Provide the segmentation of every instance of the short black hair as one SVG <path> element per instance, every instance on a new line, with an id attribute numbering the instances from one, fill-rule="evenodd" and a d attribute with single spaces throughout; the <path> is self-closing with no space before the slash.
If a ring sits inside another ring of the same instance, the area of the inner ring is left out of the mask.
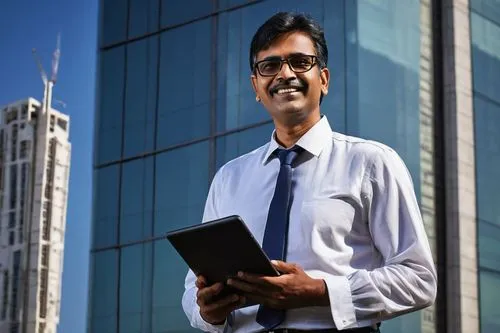
<path id="1" fill-rule="evenodd" d="M 314 44 L 319 66 L 321 68 L 326 68 L 328 61 L 328 50 L 323 29 L 316 21 L 309 16 L 305 14 L 289 12 L 279 12 L 271 17 L 262 25 L 259 28 L 254 35 L 251 43 L 249 59 L 251 71 L 254 72 L 254 65 L 257 53 L 268 48 L 274 41 L 283 35 L 293 32 L 303 32 L 309 35 Z"/>

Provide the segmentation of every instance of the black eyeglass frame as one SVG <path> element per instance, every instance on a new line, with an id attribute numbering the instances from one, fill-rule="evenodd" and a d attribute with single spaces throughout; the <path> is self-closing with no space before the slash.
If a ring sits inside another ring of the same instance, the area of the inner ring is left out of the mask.
<path id="1" fill-rule="evenodd" d="M 318 59 L 318 57 L 314 55 L 301 54 L 299 55 L 294 55 L 284 59 L 283 58 L 279 59 L 278 58 L 274 59 L 266 59 L 259 61 L 254 64 L 254 72 L 257 71 L 261 76 L 266 77 L 271 77 L 277 75 L 282 69 L 284 63 L 286 62 L 291 70 L 295 73 L 304 73 L 310 71 L 315 65 L 319 64 Z M 312 59 L 312 60 L 311 64 L 309 69 L 304 70 L 295 70 L 291 64 L 290 63 L 290 59 L 296 58 L 298 57 L 307 57 Z M 268 74 L 264 75 L 260 70 L 259 68 L 259 64 L 270 61 L 277 61 L 280 60 L 280 64 L 279 68 L 276 73 L 272 74 Z"/>

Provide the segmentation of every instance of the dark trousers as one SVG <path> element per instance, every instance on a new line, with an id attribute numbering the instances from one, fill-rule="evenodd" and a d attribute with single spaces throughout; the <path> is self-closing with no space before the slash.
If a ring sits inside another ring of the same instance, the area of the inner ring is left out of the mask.
<path id="1" fill-rule="evenodd" d="M 332 329 L 310 330 L 285 329 L 279 329 L 268 331 L 265 332 L 272 333 L 381 333 L 380 328 L 380 324 L 378 324 L 376 328 L 370 327 L 355 328 L 353 329 L 339 330 L 332 328 Z"/>

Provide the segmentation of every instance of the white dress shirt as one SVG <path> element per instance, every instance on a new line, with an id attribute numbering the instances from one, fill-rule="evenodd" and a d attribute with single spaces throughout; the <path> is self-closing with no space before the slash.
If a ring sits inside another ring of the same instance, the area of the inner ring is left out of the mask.
<path id="1" fill-rule="evenodd" d="M 309 276 L 325 280 L 331 305 L 327 307 L 313 307 L 288 310 L 285 321 L 278 327 L 309 330 L 335 327 L 339 330 L 367 326 L 431 305 L 435 300 L 437 285 L 436 271 L 409 172 L 396 152 L 383 144 L 333 132 L 326 117 L 322 117 L 296 144 L 306 150 L 296 160 L 292 183 L 293 199 L 291 205 L 288 240 L 287 262 L 299 264 Z M 269 206 L 274 193 L 280 162 L 272 153 L 281 146 L 274 140 L 274 131 L 270 142 L 251 152 L 232 160 L 219 169 L 211 184 L 204 213 L 203 222 L 235 214 L 240 215 L 257 240 L 262 244 Z M 192 326 L 208 332 L 258 332 L 264 329 L 255 321 L 258 305 L 235 310 L 224 325 L 210 325 L 201 318 L 196 300 L 195 276 L 189 270 L 185 282 L 185 291 L 182 301 L 183 308 Z"/>

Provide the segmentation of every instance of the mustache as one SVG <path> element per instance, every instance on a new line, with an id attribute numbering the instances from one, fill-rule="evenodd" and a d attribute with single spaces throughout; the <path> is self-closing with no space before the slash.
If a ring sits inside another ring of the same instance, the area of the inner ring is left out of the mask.
<path id="1" fill-rule="evenodd" d="M 272 95 L 278 92 L 278 90 L 283 89 L 291 89 L 291 88 L 299 90 L 305 90 L 307 86 L 307 85 L 302 82 L 291 82 L 287 83 L 279 83 L 272 87 L 269 90 L 271 94 Z"/>

